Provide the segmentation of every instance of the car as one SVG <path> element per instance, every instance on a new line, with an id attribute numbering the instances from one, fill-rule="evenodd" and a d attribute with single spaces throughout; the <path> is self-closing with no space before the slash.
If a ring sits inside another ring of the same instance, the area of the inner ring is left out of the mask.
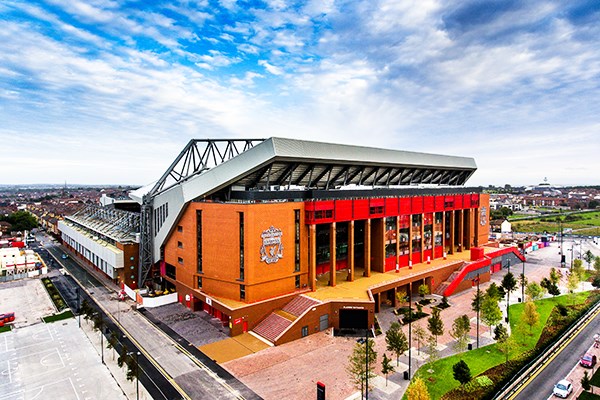
<path id="1" fill-rule="evenodd" d="M 558 396 L 556 397 L 566 398 L 570 395 L 573 390 L 573 386 L 571 382 L 570 381 L 566 379 L 562 379 L 555 385 L 553 391 L 553 395 Z"/>
<path id="2" fill-rule="evenodd" d="M 584 367 L 590 368 L 594 367 L 597 361 L 597 356 L 590 353 L 585 353 L 580 359 L 580 365 Z"/>
<path id="3" fill-rule="evenodd" d="M 62 259 L 66 259 L 70 257 L 68 255 L 63 253 L 61 256 Z"/>

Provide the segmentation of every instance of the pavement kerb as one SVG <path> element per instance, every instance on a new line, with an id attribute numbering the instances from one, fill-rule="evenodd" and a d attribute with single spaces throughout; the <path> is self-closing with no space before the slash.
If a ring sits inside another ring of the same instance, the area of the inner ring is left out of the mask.
<path id="1" fill-rule="evenodd" d="M 110 312 L 103 307 L 99 302 L 95 302 L 98 306 L 128 337 L 145 356 L 157 369 L 176 389 L 185 399 L 191 400 L 191 398 L 176 382 L 141 345 L 113 316 Z M 83 284 L 72 274 L 70 275 L 84 291 L 92 298 L 93 297 Z M 65 266 L 61 262 L 57 260 L 64 269 Z M 164 335 L 162 331 L 159 332 Z M 179 346 L 176 342 L 175 345 Z M 101 285 L 103 283 L 100 281 Z"/>
<path id="2" fill-rule="evenodd" d="M 526 381 L 513 393 L 508 397 L 508 400 L 512 400 L 538 375 L 558 356 L 558 354 L 562 352 L 567 345 L 571 343 L 581 330 L 591 323 L 594 318 L 600 313 L 600 308 L 598 308 L 589 318 L 574 331 L 570 335 L 568 339 L 564 341 L 550 357 L 546 359 Z"/>

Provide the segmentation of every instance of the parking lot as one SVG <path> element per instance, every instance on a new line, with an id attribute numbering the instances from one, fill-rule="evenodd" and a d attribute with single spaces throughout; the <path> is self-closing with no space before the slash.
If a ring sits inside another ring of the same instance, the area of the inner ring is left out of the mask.
<path id="1" fill-rule="evenodd" d="M 98 354 L 73 318 L 48 324 L 44 323 L 41 318 L 56 312 L 40 280 L 34 278 L 0 284 L 0 302 L 3 312 L 15 311 L 16 317 L 12 331 L 0 333 L 0 400 L 35 399 L 78 399 L 126 399 L 105 366 L 100 361 Z"/>

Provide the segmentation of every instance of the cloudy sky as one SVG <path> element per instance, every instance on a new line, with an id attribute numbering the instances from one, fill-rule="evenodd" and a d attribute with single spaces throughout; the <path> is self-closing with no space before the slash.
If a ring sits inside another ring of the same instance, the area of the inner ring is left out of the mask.
<path id="1" fill-rule="evenodd" d="M 543 1 L 331 0 L 294 1 L 178 0 L 154 1 L 94 0 L 0 1 L 0 184 L 37 183 L 145 184 L 157 179 L 191 138 L 286 137 L 474 157 L 479 168 L 468 185 L 536 184 L 546 177 L 554 184 L 600 184 L 600 1 Z"/>

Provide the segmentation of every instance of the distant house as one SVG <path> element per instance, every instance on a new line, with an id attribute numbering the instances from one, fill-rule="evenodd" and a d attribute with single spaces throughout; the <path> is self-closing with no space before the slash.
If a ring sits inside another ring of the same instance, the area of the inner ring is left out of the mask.
<path id="1" fill-rule="evenodd" d="M 10 233 L 11 231 L 12 225 L 8 222 L 4 221 L 0 221 L 0 237 L 2 233 Z"/>
<path id="2" fill-rule="evenodd" d="M 511 224 L 508 220 L 504 220 L 501 224 L 501 233 L 508 233 L 512 232 L 512 229 Z"/>

